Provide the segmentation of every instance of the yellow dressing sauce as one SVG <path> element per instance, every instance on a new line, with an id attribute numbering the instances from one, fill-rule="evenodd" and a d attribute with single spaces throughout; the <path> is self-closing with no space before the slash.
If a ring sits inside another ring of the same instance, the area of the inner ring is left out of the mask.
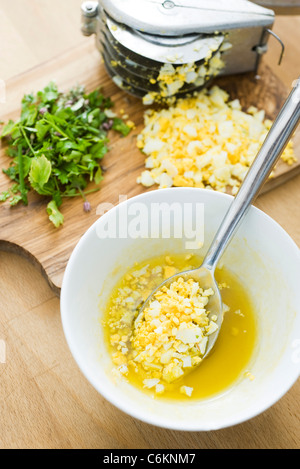
<path id="1" fill-rule="evenodd" d="M 162 393 L 155 392 L 155 388 L 147 389 L 144 385 L 144 380 L 150 377 L 148 372 L 141 367 L 128 363 L 128 341 L 125 345 L 125 339 L 129 336 L 132 329 L 132 311 L 134 307 L 134 301 L 139 295 L 145 300 L 150 292 L 165 279 L 174 273 L 198 267 L 202 260 L 198 255 L 177 254 L 158 256 L 130 268 L 127 273 L 118 283 L 113 290 L 102 319 L 105 341 L 115 366 L 120 367 L 125 366 L 127 370 L 122 379 L 126 379 L 129 383 L 156 398 L 161 399 L 192 400 L 212 397 L 220 393 L 225 392 L 241 378 L 252 377 L 248 367 L 255 348 L 257 335 L 256 315 L 253 305 L 245 287 L 227 268 L 216 269 L 216 279 L 220 287 L 223 302 L 226 307 L 223 323 L 216 344 L 207 358 L 203 359 L 199 365 L 190 369 L 187 373 L 172 383 L 164 383 L 164 389 Z M 183 385 L 193 389 L 190 397 L 182 392 Z M 129 309 L 128 321 L 125 325 L 121 320 Z M 154 372 L 151 377 L 159 377 L 159 372 Z"/>

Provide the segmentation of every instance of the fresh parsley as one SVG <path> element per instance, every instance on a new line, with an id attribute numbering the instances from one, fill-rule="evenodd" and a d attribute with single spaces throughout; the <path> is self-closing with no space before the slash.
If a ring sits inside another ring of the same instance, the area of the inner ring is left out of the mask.
<path id="1" fill-rule="evenodd" d="M 60 92 L 56 84 L 52 82 L 41 91 L 35 94 L 25 95 L 22 100 L 21 114 L 19 120 L 15 122 L 11 120 L 3 127 L 0 138 L 9 140 L 7 152 L 12 159 L 10 166 L 2 171 L 15 183 L 9 189 L 0 193 L 0 202 L 9 201 L 11 207 L 19 203 L 28 204 L 27 193 L 32 190 L 49 199 L 47 211 L 50 220 L 56 228 L 63 224 L 64 218 L 59 209 L 64 198 L 69 197 L 81 196 L 84 201 L 83 208 L 87 213 L 90 209 L 90 205 L 85 198 L 87 194 L 100 188 L 85 191 L 88 182 L 94 181 L 98 187 L 103 177 L 100 161 L 108 151 L 108 141 L 107 133 L 111 128 L 126 136 L 130 131 L 130 127 L 113 113 L 110 109 L 113 105 L 111 98 L 105 98 L 100 89 L 87 94 L 84 87 L 79 86 L 66 93 Z"/>

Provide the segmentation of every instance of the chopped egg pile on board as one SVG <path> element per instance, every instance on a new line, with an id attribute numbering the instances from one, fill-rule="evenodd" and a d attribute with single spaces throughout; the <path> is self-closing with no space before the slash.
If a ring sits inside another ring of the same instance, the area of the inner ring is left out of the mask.
<path id="1" fill-rule="evenodd" d="M 136 319 L 140 305 L 145 301 L 150 293 L 164 280 L 177 272 L 170 257 L 166 255 L 166 263 L 163 267 L 159 266 L 152 268 L 148 265 L 125 276 L 126 286 L 118 289 L 118 294 L 109 308 L 109 318 L 106 324 L 110 329 L 109 340 L 113 350 L 112 355 L 112 360 L 115 366 L 114 371 L 116 375 L 126 376 L 130 368 L 143 376 L 143 386 L 159 394 L 163 393 L 166 387 L 189 371 L 200 362 L 205 352 L 209 335 L 217 330 L 216 317 L 209 318 L 209 312 L 206 308 L 209 301 L 209 297 L 214 294 L 213 289 L 203 290 L 198 283 L 191 279 L 185 280 L 181 277 L 168 287 L 164 287 L 156 292 L 155 298 L 145 310 L 142 318 Z M 185 389 L 189 386 L 182 386 L 181 393 L 191 396 L 193 389 Z"/>
<path id="2" fill-rule="evenodd" d="M 204 90 L 189 97 L 177 100 L 174 104 L 165 109 L 157 110 L 146 110 L 144 116 L 145 124 L 144 128 L 137 138 L 137 146 L 146 155 L 145 169 L 138 178 L 137 182 L 147 187 L 157 184 L 161 188 L 180 186 L 206 188 L 224 192 L 229 190 L 232 194 L 236 194 L 263 142 L 272 124 L 271 120 L 265 119 L 265 112 L 252 106 L 245 113 L 242 109 L 239 100 L 229 101 L 229 94 L 216 85 L 209 90 Z M 296 161 L 292 142 L 289 142 L 281 157 L 283 161 L 290 165 Z"/>

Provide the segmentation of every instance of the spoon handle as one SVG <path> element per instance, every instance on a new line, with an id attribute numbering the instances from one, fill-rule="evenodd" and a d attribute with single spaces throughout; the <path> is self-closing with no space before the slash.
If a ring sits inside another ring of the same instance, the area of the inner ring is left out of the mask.
<path id="1" fill-rule="evenodd" d="M 210 247 L 204 260 L 202 265 L 213 272 L 219 260 L 235 232 L 264 183 L 267 179 L 287 144 L 298 124 L 300 119 L 300 78 L 299 78 L 272 126 L 263 144 L 249 170 L 246 177 L 233 201 L 230 206 Z"/>

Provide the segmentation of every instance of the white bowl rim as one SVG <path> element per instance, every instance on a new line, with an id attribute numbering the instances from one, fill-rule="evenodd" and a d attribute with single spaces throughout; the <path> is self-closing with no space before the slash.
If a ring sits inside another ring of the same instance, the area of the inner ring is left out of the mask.
<path id="1" fill-rule="evenodd" d="M 149 191 L 132 197 L 116 205 L 103 215 L 96 220 L 86 231 L 79 240 L 72 252 L 65 270 L 61 290 L 60 301 L 61 317 L 62 325 L 66 341 L 74 359 L 82 373 L 90 383 L 103 397 L 117 408 L 126 414 L 146 423 L 163 428 L 181 431 L 213 431 L 237 425 L 250 420 L 259 415 L 271 407 L 283 397 L 291 388 L 296 382 L 300 376 L 300 362 L 297 370 L 293 373 L 285 383 L 280 392 L 273 396 L 273 399 L 264 399 L 262 402 L 250 416 L 245 412 L 240 412 L 239 417 L 227 418 L 224 424 L 216 426 L 207 424 L 205 425 L 195 422 L 195 424 L 180 422 L 180 426 L 169 425 L 164 418 L 153 418 L 149 412 L 145 412 L 142 416 L 141 412 L 136 412 L 133 406 L 129 408 L 120 400 L 109 395 L 106 391 L 105 385 L 102 387 L 86 370 L 80 356 L 77 354 L 76 347 L 68 330 L 66 318 L 67 312 L 67 303 L 66 290 L 73 265 L 76 260 L 76 254 L 81 248 L 90 233 L 94 230 L 101 219 L 113 211 L 117 211 L 121 205 L 131 203 L 138 199 L 151 197 L 153 191 Z M 251 205 L 250 210 L 257 213 L 274 226 L 282 234 L 293 249 L 300 260 L 300 249 L 296 243 L 280 224 L 267 214 L 257 207 Z M 175 188 L 155 189 L 155 193 L 164 191 L 163 193 L 174 191 L 179 192 L 209 192 L 210 196 L 218 198 L 226 198 L 232 201 L 234 197 L 228 194 L 200 188 L 176 187 Z"/>

